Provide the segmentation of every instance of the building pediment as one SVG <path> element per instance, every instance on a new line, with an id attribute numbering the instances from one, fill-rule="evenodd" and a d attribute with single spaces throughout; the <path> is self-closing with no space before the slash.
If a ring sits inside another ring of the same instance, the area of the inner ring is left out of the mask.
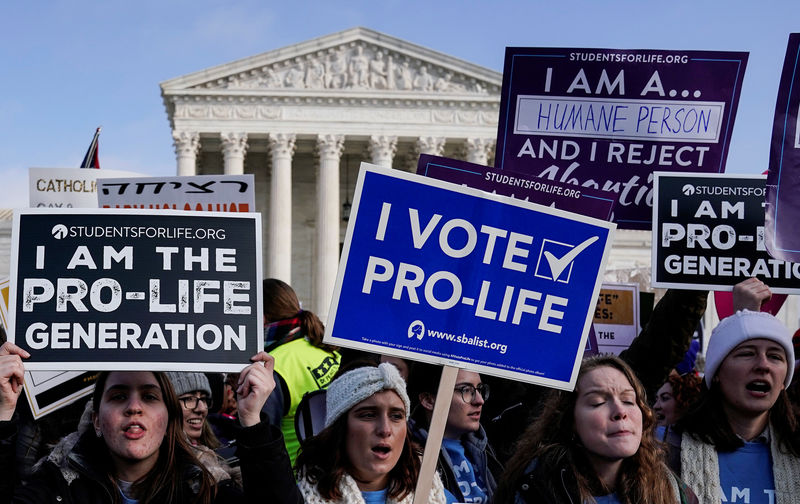
<path id="1" fill-rule="evenodd" d="M 502 79 L 501 73 L 365 28 L 354 28 L 348 30 L 254 56 L 166 81 L 161 84 L 163 96 L 188 95 L 248 95 L 269 93 L 279 95 L 294 94 L 332 96 L 397 93 L 399 97 L 451 94 L 455 97 L 486 97 L 499 95 Z"/>

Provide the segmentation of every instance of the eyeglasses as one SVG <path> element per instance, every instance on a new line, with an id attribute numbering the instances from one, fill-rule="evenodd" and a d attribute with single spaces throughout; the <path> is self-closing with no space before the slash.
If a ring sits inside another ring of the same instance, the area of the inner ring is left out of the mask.
<path id="1" fill-rule="evenodd" d="M 476 390 L 485 401 L 489 398 L 490 390 L 489 384 L 481 383 L 476 386 L 469 384 L 460 385 L 454 389 L 459 392 L 460 392 L 462 400 L 467 403 L 471 403 L 474 402 Z"/>
<path id="2" fill-rule="evenodd" d="M 207 409 L 211 408 L 213 404 L 212 398 L 208 396 L 187 396 L 178 398 L 182 404 L 184 408 L 191 410 L 195 409 L 198 405 L 199 402 L 203 402 Z"/>

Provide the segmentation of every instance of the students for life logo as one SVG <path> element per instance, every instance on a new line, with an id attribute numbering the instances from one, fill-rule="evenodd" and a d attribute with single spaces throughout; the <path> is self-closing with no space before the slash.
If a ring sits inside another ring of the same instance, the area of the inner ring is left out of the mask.
<path id="1" fill-rule="evenodd" d="M 52 228 L 51 233 L 53 237 L 59 240 L 65 238 L 68 233 L 68 229 L 65 225 L 61 224 L 57 224 Z"/>

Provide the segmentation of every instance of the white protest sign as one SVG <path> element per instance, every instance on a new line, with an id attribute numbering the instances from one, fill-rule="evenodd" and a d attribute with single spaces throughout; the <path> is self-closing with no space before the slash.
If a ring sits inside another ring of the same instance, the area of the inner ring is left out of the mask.
<path id="1" fill-rule="evenodd" d="M 97 179 L 108 177 L 138 177 L 138 173 L 118 170 L 70 168 L 41 168 L 31 167 L 29 171 L 29 207 L 34 208 L 97 208 Z"/>
<path id="2" fill-rule="evenodd" d="M 91 394 L 98 374 L 91 371 L 84 372 L 80 371 L 26 371 L 25 376 L 25 391 L 34 419 L 40 418 Z"/>
<path id="3" fill-rule="evenodd" d="M 91 393 L 96 377 L 95 373 L 76 372 L 40 371 L 35 372 L 27 371 L 24 376 L 25 391 L 34 419 L 41 417 L 73 402 L 78 399 Z M 0 278 L 0 321 L 5 329 L 9 327 L 8 307 L 10 291 L 10 278 Z"/>
<path id="4" fill-rule="evenodd" d="M 60 210 L 32 209 L 14 211 L 9 339 L 32 354 L 25 367 L 30 370 L 131 370 L 240 371 L 263 346 L 263 329 L 261 295 L 261 230 L 260 213 L 234 213 L 188 212 L 169 210 L 64 209 Z"/>
<path id="5" fill-rule="evenodd" d="M 639 334 L 639 312 L 640 308 L 639 297 L 639 285 L 634 283 L 603 283 L 599 294 L 594 316 L 594 325 L 599 352 L 617 354 L 629 347 L 633 340 Z"/>
<path id="6" fill-rule="evenodd" d="M 177 209 L 182 210 L 232 212 L 255 212 L 255 202 L 254 175 L 246 175 L 207 175 L 185 176 L 120 178 L 108 178 L 104 177 L 97 182 L 98 186 L 97 198 L 99 208 Z"/>

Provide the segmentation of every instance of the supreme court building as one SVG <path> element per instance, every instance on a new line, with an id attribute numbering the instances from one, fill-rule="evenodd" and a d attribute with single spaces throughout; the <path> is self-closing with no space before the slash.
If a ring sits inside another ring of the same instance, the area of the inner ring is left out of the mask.
<path id="1" fill-rule="evenodd" d="M 414 172 L 420 152 L 492 165 L 503 74 L 369 29 L 355 28 L 200 71 L 160 83 L 173 137 L 179 175 L 254 173 L 256 188 L 256 209 L 263 215 L 264 275 L 284 280 L 294 287 L 304 306 L 326 319 L 359 166 L 362 161 Z M 609 281 L 638 282 L 642 290 L 650 290 L 650 231 L 617 231 L 605 278 Z"/>

